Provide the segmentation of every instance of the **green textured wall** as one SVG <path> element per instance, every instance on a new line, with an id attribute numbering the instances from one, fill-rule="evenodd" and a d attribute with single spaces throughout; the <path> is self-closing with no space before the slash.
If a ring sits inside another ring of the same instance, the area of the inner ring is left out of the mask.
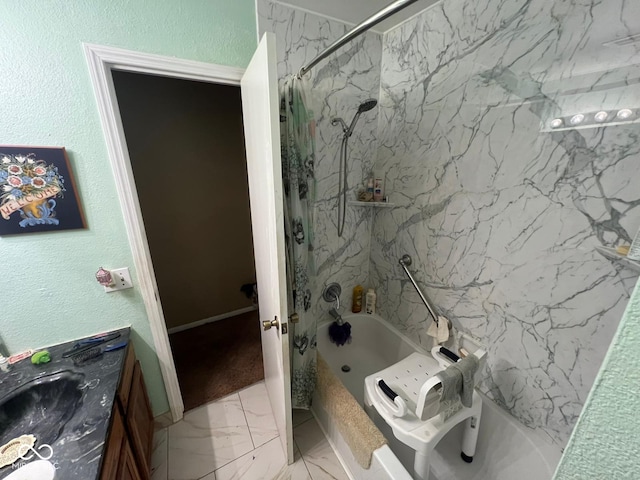
<path id="1" fill-rule="evenodd" d="M 636 287 L 611 346 L 557 470 L 554 479 L 560 480 L 611 479 L 639 479 L 638 466 L 638 454 L 640 447 L 640 360 L 640 282 Z"/>
<path id="2" fill-rule="evenodd" d="M 93 43 L 232 66 L 246 66 L 256 46 L 254 0 L 108 0 L 19 0 L 0 0 L 0 144 L 62 146 L 67 148 L 88 225 L 87 230 L 0 237 L 0 336 L 12 354 L 27 348 L 51 344 L 130 324 L 135 332 L 135 347 L 141 360 L 155 414 L 165 412 L 168 407 L 148 321 L 138 289 L 105 294 L 93 277 L 98 267 L 113 268 L 129 266 L 137 281 L 103 135 L 81 43 Z"/>

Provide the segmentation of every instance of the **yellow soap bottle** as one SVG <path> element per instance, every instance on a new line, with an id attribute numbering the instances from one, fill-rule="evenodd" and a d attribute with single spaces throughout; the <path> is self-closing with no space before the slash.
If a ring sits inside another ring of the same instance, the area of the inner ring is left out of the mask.
<path id="1" fill-rule="evenodd" d="M 362 309 L 363 293 L 364 288 L 360 285 L 356 285 L 353 290 L 352 305 L 352 313 L 360 313 Z"/>

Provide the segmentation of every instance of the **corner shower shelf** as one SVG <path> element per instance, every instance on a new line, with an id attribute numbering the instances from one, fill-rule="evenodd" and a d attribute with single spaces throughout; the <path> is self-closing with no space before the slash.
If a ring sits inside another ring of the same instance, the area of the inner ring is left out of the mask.
<path id="1" fill-rule="evenodd" d="M 371 207 L 379 207 L 383 208 L 388 207 L 394 207 L 394 204 L 387 202 L 376 202 L 354 201 L 348 201 L 348 205 L 354 206 Z"/>
<path id="2" fill-rule="evenodd" d="M 636 272 L 640 272 L 640 261 L 637 261 L 629 259 L 626 256 L 619 253 L 613 248 L 606 247 L 602 246 L 596 246 L 595 249 L 600 253 L 607 258 L 617 261 L 624 266 Z"/>

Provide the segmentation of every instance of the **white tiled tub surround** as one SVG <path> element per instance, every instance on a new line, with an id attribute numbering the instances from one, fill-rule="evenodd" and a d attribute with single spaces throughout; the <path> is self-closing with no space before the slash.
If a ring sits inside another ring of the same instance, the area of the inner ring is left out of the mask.
<path id="1" fill-rule="evenodd" d="M 294 444 L 295 464 L 287 465 L 263 381 L 236 393 L 186 413 L 183 420 L 167 428 L 159 428 L 155 433 L 152 460 L 152 480 L 265 480 L 269 479 L 290 480 L 347 480 L 348 477 L 312 415 L 307 411 L 294 411 Z"/>
<path id="2" fill-rule="evenodd" d="M 370 277 L 378 293 L 380 313 L 404 333 L 425 345 L 429 316 L 397 263 L 404 252 L 413 256 L 412 272 L 434 303 L 458 327 L 480 338 L 488 347 L 488 367 L 480 389 L 526 425 L 541 431 L 563 447 L 579 414 L 623 312 L 637 275 L 612 263 L 593 250 L 596 245 L 614 246 L 629 241 L 640 224 L 639 124 L 549 132 L 548 123 L 557 116 L 625 107 L 638 108 L 639 46 L 607 46 L 602 43 L 640 32 L 640 2 L 629 0 L 597 2 L 530 0 L 445 0 L 384 35 L 376 169 L 386 174 L 388 191 L 397 208 L 380 210 L 373 221 Z"/>
<path id="3" fill-rule="evenodd" d="M 317 268 L 317 287 L 313 295 L 314 313 L 318 319 L 327 318 L 327 305 L 320 297 L 322 286 L 329 281 L 341 283 L 343 290 L 341 300 L 347 304 L 351 301 L 351 289 L 357 284 L 366 285 L 368 280 L 371 213 L 369 209 L 347 206 L 345 227 L 342 238 L 337 237 L 339 154 L 342 131 L 340 127 L 330 125 L 331 118 L 342 117 L 348 124 L 356 112 L 359 104 L 366 99 L 378 97 L 380 81 L 381 35 L 369 31 L 314 68 L 305 76 L 311 83 L 316 105 L 317 136 L 316 140 L 317 154 L 315 169 L 317 184 L 315 211 L 315 260 Z M 268 30 L 276 34 L 278 62 L 278 75 L 280 79 L 291 73 L 297 73 L 302 66 L 349 30 L 351 26 L 265 0 L 257 0 L 259 35 Z M 352 137 L 349 140 L 348 200 L 355 200 L 357 191 L 368 176 L 373 166 L 376 150 L 377 108 L 362 114 Z"/>
<path id="4" fill-rule="evenodd" d="M 561 446 L 566 444 L 638 276 L 602 258 L 592 247 L 628 242 L 640 224 L 638 183 L 639 124 L 549 132 L 548 123 L 554 116 L 637 105 L 638 89 L 638 45 L 610 47 L 602 44 L 640 31 L 640 3 L 629 0 L 615 0 L 605 3 L 534 0 L 445 0 L 384 35 L 381 58 L 380 36 L 370 33 L 314 68 L 310 77 L 321 106 L 318 113 L 317 294 L 327 280 L 342 284 L 346 302 L 355 283 L 376 286 L 380 312 L 398 329 L 427 346 L 428 315 L 397 263 L 404 252 L 413 256 L 412 271 L 437 306 L 458 328 L 472 333 L 491 347 L 481 390 L 526 425 L 539 430 Z M 258 29 L 276 32 L 280 76 L 294 72 L 347 30 L 348 26 L 265 0 L 258 0 Z M 386 177 L 386 191 L 397 208 L 371 211 L 348 206 L 345 236 L 338 240 L 336 230 L 338 160 L 340 129 L 329 125 L 333 115 L 350 119 L 358 103 L 376 93 L 380 78 L 380 106 L 375 129 L 375 109 L 363 116 L 351 141 L 349 185 L 354 190 L 372 168 Z M 318 319 L 327 319 L 324 302 L 313 303 Z"/>

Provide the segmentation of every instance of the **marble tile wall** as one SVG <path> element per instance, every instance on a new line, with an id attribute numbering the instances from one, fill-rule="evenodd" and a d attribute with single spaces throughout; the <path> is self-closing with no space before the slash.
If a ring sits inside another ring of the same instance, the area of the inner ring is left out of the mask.
<path id="1" fill-rule="evenodd" d="M 525 424 L 548 435 L 559 447 L 565 444 L 581 410 L 623 312 L 637 275 L 603 258 L 593 247 L 628 243 L 640 225 L 640 142 L 640 122 L 594 128 L 549 130 L 551 118 L 604 109 L 640 108 L 639 45 L 611 46 L 607 42 L 640 32 L 640 3 L 632 0 L 565 0 L 554 2 L 546 0 L 445 0 L 384 35 L 376 169 L 386 174 L 386 190 L 396 208 L 377 211 L 373 220 L 370 279 L 377 289 L 380 313 L 402 331 L 427 346 L 428 314 L 397 263 L 404 252 L 413 256 L 412 272 L 439 310 L 459 329 L 474 334 L 490 348 L 481 389 Z"/>
<path id="2" fill-rule="evenodd" d="M 319 298 L 326 282 L 338 282 L 343 288 L 342 301 L 350 306 L 352 288 L 357 284 L 367 285 L 368 280 L 371 227 L 371 211 L 347 205 L 345 229 L 340 239 L 337 234 L 339 156 L 342 128 L 330 124 L 332 118 L 341 116 L 348 125 L 361 102 L 369 98 L 377 98 L 379 93 L 382 40 L 379 34 L 367 33 L 318 65 L 307 75 L 313 92 L 317 124 L 317 161 L 315 166 L 317 185 L 315 220 L 317 283 L 313 307 L 318 318 L 327 318 L 328 304 Z M 267 30 L 276 34 L 279 79 L 298 71 L 306 63 L 349 30 L 352 26 L 265 0 L 257 0 L 259 36 Z M 349 142 L 348 173 L 348 200 L 355 200 L 357 191 L 372 169 L 376 152 L 377 108 L 362 115 Z"/>

